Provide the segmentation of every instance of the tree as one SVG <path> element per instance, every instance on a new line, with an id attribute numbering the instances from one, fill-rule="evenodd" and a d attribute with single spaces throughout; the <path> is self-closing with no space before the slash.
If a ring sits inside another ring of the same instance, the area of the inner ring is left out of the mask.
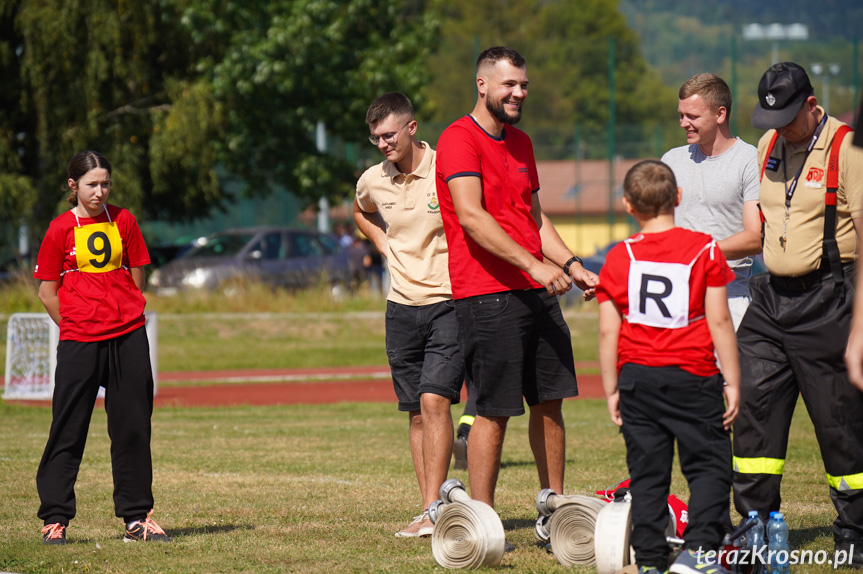
<path id="1" fill-rule="evenodd" d="M 424 2 L 372 0 L 153 0 L 142 2 L 111 0 L 69 0 L 48 3 L 35 0 L 0 0 L 0 71 L 4 80 L 0 100 L 0 223 L 4 228 L 26 219 L 38 237 L 62 205 L 66 162 L 77 150 L 99 149 L 115 164 L 112 200 L 141 217 L 186 222 L 223 208 L 231 198 L 223 183 L 229 179 L 244 182 L 247 194 L 267 194 L 275 181 L 311 202 L 320 196 L 341 197 L 351 188 L 354 168 L 345 161 L 316 151 L 313 126 L 323 120 L 332 135 L 355 138 L 362 132 L 365 108 L 374 97 L 387 90 L 417 91 L 426 79 L 426 68 L 415 63 L 426 57 L 437 23 Z"/>
<path id="2" fill-rule="evenodd" d="M 310 200 L 323 196 L 342 198 L 354 188 L 354 167 L 345 161 L 316 153 L 313 134 L 318 121 L 324 122 L 330 134 L 356 141 L 365 129 L 364 118 L 367 105 L 383 91 L 396 90 L 414 93 L 427 81 L 427 67 L 417 64 L 428 56 L 437 27 L 435 19 L 423 2 L 404 3 L 375 0 L 319 0 L 228 2 L 213 0 L 191 0 L 183 11 L 182 26 L 190 32 L 202 77 L 212 88 L 212 96 L 226 110 L 224 139 L 216 143 L 218 155 L 228 170 L 249 182 L 252 193 L 265 188 L 271 179 L 286 183 L 293 192 Z"/>
<path id="3" fill-rule="evenodd" d="M 443 40 L 432 66 L 438 73 L 428 91 L 434 107 L 436 120 L 449 122 L 469 111 L 475 102 L 474 75 L 475 52 L 500 43 L 515 48 L 526 57 L 531 85 L 522 127 L 532 133 L 534 143 L 556 150 L 537 154 L 571 157 L 574 133 L 577 128 L 584 137 L 602 138 L 609 121 L 609 37 L 615 37 L 615 80 L 616 124 L 648 129 L 659 122 L 674 123 L 676 116 L 676 94 L 663 85 L 640 53 L 640 39 L 628 26 L 615 0 L 584 0 L 575 4 L 564 0 L 547 0 L 530 3 L 482 0 L 468 4 L 454 0 L 446 0 L 442 16 Z M 590 149 L 588 155 L 605 156 L 606 149 Z"/>

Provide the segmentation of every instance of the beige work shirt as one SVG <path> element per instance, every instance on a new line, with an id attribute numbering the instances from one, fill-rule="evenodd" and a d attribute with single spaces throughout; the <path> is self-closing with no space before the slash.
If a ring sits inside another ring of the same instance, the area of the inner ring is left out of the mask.
<path id="1" fill-rule="evenodd" d="M 393 302 L 413 306 L 430 304 L 453 299 L 448 269 L 448 248 L 438 202 L 435 178 L 435 151 L 425 142 L 420 142 L 426 151 L 418 168 L 411 174 L 401 174 L 395 165 L 386 160 L 368 169 L 358 180 L 356 198 L 358 206 L 365 212 L 379 211 L 386 225 L 388 266 L 391 278 L 391 287 L 387 298 Z"/>
<path id="2" fill-rule="evenodd" d="M 824 222 L 827 167 L 833 136 L 842 122 L 830 116 L 822 133 L 805 163 L 791 201 L 790 216 L 787 225 L 785 250 L 780 244 L 785 216 L 785 189 L 792 181 L 806 155 L 806 146 L 795 148 L 782 137 L 777 139 L 770 157 L 778 158 L 776 170 L 766 169 L 762 178 L 759 198 L 765 221 L 765 232 L 763 252 L 765 265 L 775 275 L 796 277 L 817 270 L 821 263 Z M 852 137 L 849 133 L 843 141 L 839 158 L 839 175 L 837 197 L 837 222 L 836 237 L 843 263 L 856 260 L 857 237 L 852 220 L 863 216 L 863 151 L 852 146 Z M 759 167 L 764 166 L 766 150 L 775 130 L 768 130 L 760 140 L 758 146 Z M 783 145 L 787 166 L 781 162 Z"/>

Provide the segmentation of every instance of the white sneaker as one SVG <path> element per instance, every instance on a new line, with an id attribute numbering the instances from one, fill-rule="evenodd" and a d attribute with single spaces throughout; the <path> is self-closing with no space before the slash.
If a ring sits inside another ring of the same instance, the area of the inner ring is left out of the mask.
<path id="1" fill-rule="evenodd" d="M 401 538 L 424 537 L 431 536 L 434 529 L 434 525 L 430 519 L 427 510 L 420 515 L 414 517 L 409 525 L 404 529 L 396 533 L 395 536 Z"/>

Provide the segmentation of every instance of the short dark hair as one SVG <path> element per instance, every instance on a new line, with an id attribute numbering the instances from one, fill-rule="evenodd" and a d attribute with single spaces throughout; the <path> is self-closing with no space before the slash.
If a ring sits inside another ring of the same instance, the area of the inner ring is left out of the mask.
<path id="1" fill-rule="evenodd" d="M 403 94 L 398 92 L 388 92 L 377 98 L 368 108 L 365 121 L 369 125 L 377 123 L 385 119 L 391 115 L 414 117 L 414 112 L 412 104 L 409 98 Z"/>
<path id="2" fill-rule="evenodd" d="M 711 73 L 702 73 L 693 76 L 682 85 L 679 91 L 679 99 L 683 100 L 695 95 L 700 95 L 705 102 L 709 105 L 713 112 L 717 112 L 720 107 L 726 107 L 726 113 L 730 115 L 732 104 L 732 94 L 728 85 L 723 79 L 716 75 Z"/>
<path id="3" fill-rule="evenodd" d="M 523 56 L 517 51 L 507 47 L 501 46 L 495 46 L 487 49 L 480 54 L 476 63 L 476 69 L 478 72 L 482 64 L 488 64 L 493 65 L 500 61 L 506 61 L 516 68 L 522 68 L 526 67 L 526 62 Z"/>
<path id="4" fill-rule="evenodd" d="M 658 160 L 644 160 L 632 167 L 627 173 L 624 180 L 624 196 L 636 212 L 642 215 L 655 217 L 662 214 L 673 213 L 675 206 L 678 185 L 673 172 L 669 166 Z"/>
<path id="5" fill-rule="evenodd" d="M 106 157 L 97 151 L 91 150 L 76 153 L 67 164 L 67 172 L 68 178 L 76 182 L 87 173 L 93 169 L 99 168 L 106 169 L 110 177 L 112 172 L 112 168 L 111 164 Z M 67 198 L 67 202 L 74 206 L 78 205 L 77 191 L 73 189 Z"/>

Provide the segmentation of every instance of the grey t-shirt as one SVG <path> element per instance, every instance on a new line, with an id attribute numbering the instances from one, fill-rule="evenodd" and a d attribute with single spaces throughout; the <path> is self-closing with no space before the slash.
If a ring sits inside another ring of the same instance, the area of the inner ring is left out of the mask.
<path id="1" fill-rule="evenodd" d="M 747 201 L 757 201 L 760 185 L 756 147 L 738 139 L 729 149 L 716 156 L 705 156 L 697 144 L 683 146 L 671 149 L 661 158 L 673 171 L 678 184 L 682 189 L 681 203 L 675 210 L 675 224 L 680 227 L 709 234 L 718 241 L 743 231 L 743 204 Z M 735 282 L 729 286 L 729 297 L 748 293 L 747 285 L 752 263 L 750 258 L 728 261 L 737 275 Z"/>

